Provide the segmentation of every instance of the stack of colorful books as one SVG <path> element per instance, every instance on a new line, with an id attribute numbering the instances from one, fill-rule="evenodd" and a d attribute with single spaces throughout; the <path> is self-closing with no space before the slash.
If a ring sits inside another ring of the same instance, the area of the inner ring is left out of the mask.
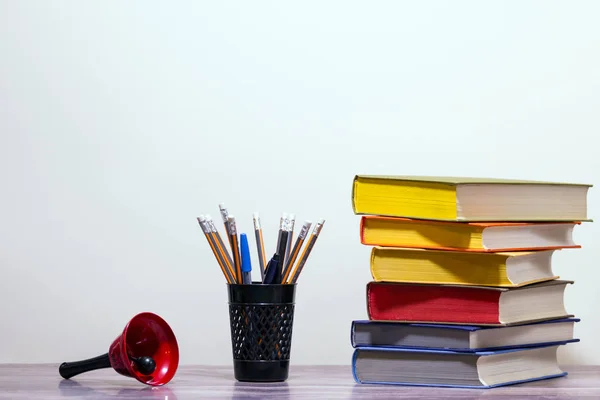
<path id="1" fill-rule="evenodd" d="M 557 352 L 559 347 L 579 340 L 574 337 L 575 324 L 580 321 L 567 311 L 564 302 L 565 289 L 575 282 L 562 279 L 553 272 L 552 254 L 561 249 L 582 247 L 573 241 L 573 229 L 587 220 L 587 192 L 592 185 L 518 180 L 439 177 L 385 176 L 358 176 L 353 180 L 352 203 L 354 214 L 361 215 L 360 230 L 361 243 L 372 247 L 370 262 L 372 280 L 366 286 L 368 320 L 354 320 L 351 326 L 351 343 L 354 348 L 352 366 L 354 378 L 358 383 L 487 388 L 523 382 L 559 377 L 568 374 L 559 367 Z"/>

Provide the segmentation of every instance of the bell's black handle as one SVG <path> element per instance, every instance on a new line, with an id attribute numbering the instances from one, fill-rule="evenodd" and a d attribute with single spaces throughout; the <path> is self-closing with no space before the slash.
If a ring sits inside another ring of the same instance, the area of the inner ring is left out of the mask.
<path id="1" fill-rule="evenodd" d="M 72 362 L 63 362 L 59 367 L 59 373 L 64 379 L 68 379 L 76 375 L 86 372 L 98 369 L 111 367 L 108 353 L 92 358 L 84 360 Z"/>

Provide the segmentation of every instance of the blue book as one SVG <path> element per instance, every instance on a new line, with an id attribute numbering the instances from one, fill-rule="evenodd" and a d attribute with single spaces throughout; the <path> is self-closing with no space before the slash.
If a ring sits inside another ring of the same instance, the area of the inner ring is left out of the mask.
<path id="1" fill-rule="evenodd" d="M 567 372 L 562 371 L 558 365 L 557 352 L 559 345 L 528 348 L 478 352 L 458 352 L 438 350 L 390 348 L 355 348 L 352 360 L 352 370 L 355 381 L 360 384 L 373 384 L 470 388 L 490 388 L 565 376 Z"/>
<path id="2" fill-rule="evenodd" d="M 417 323 L 407 323 L 388 321 L 356 320 L 351 323 L 351 343 L 353 347 L 416 348 L 424 348 L 434 350 L 447 350 L 465 352 L 473 352 L 516 348 L 544 346 L 565 343 L 579 342 L 579 339 L 574 338 L 574 323 L 581 321 L 577 318 L 566 318 L 519 325 L 503 326 L 499 327 L 493 326 L 452 325 Z"/>

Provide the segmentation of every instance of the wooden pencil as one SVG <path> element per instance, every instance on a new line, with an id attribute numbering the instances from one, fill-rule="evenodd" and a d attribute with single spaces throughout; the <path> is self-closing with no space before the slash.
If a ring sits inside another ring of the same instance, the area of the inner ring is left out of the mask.
<path id="1" fill-rule="evenodd" d="M 259 263 L 261 276 L 261 281 L 264 281 L 265 273 L 266 259 L 264 246 L 264 242 L 260 220 L 258 212 L 253 213 L 253 219 L 257 249 Z"/>
<path id="2" fill-rule="evenodd" d="M 293 268 L 291 268 L 294 264 L 306 237 L 313 222 L 306 220 L 300 230 L 297 238 L 293 248 L 290 253 L 289 258 L 285 261 L 284 266 L 283 272 L 282 283 L 286 283 Z"/>
<path id="3" fill-rule="evenodd" d="M 323 226 L 325 221 L 324 219 L 320 219 L 315 226 L 305 247 L 303 251 L 302 255 L 291 276 L 288 280 L 288 283 L 292 284 L 296 283 L 301 272 L 313 248 Z"/>
<path id="4" fill-rule="evenodd" d="M 199 216 L 197 220 L 201 228 L 204 233 L 216 259 L 228 283 L 233 283 L 233 278 L 230 273 L 229 268 L 226 267 L 225 261 L 222 257 L 222 255 L 218 252 L 216 244 L 213 237 L 211 235 L 208 227 L 206 224 L 206 218 L 203 216 Z"/>
<path id="5" fill-rule="evenodd" d="M 224 260 L 225 264 L 229 271 L 231 276 L 234 278 L 233 281 L 236 282 L 235 275 L 235 271 L 231 257 L 217 229 L 215 224 L 210 215 L 206 215 L 207 225 L 213 238 L 215 239 L 217 251 L 221 254 Z"/>
<path id="6" fill-rule="evenodd" d="M 242 278 L 241 263 L 239 248 L 238 240 L 236 223 L 234 215 L 228 215 L 229 237 L 231 244 L 236 281 L 239 284 L 241 284 L 243 280 Z"/>
<path id="7" fill-rule="evenodd" d="M 229 225 L 228 216 L 229 214 L 227 209 L 224 204 L 225 203 L 221 203 L 217 206 L 219 207 L 220 214 L 222 218 L 225 229 L 226 235 L 228 238 L 231 248 L 231 243 L 229 235 Z"/>

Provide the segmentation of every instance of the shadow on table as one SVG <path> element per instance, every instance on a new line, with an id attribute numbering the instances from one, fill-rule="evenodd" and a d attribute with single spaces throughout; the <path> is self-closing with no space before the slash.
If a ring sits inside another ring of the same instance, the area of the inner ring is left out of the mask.
<path id="1" fill-rule="evenodd" d="M 521 397 L 515 395 L 511 395 L 504 392 L 499 392 L 494 389 L 475 389 L 453 388 L 427 387 L 411 386 L 389 385 L 363 384 L 355 384 L 350 399 L 354 399 L 358 400 L 391 398 L 406 399 L 416 399 L 453 400 L 470 400 L 491 398 L 495 398 L 507 400 L 513 400 Z"/>
<path id="2" fill-rule="evenodd" d="M 139 389 L 129 388 L 125 388 L 117 390 L 98 390 L 81 384 L 75 381 L 69 380 L 61 380 L 58 386 L 61 396 L 66 398 L 70 397 L 74 397 L 86 400 L 106 400 L 127 399 L 131 400 L 138 399 L 177 400 L 177 398 L 170 389 L 164 386 L 158 387 L 153 387 L 147 386 Z"/>
<path id="3" fill-rule="evenodd" d="M 235 382 L 232 395 L 231 400 L 262 399 L 268 398 L 275 399 L 285 399 L 289 398 L 289 389 L 288 384 L 284 382 L 280 383 L 253 383 Z"/>

